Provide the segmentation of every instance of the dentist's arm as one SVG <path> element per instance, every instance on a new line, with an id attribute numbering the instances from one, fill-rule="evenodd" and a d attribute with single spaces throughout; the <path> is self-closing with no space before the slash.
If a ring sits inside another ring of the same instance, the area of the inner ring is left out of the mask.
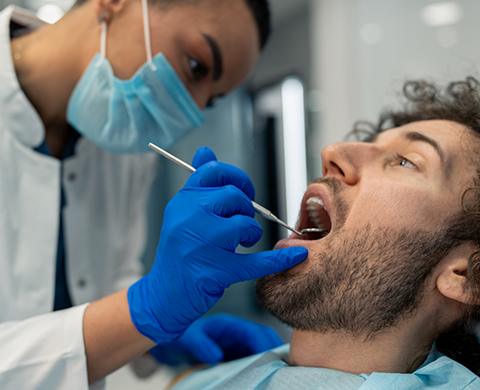
<path id="1" fill-rule="evenodd" d="M 139 333 L 133 324 L 130 315 L 126 289 L 106 297 L 89 305 L 85 311 L 83 323 L 84 344 L 87 363 L 88 380 L 89 384 L 95 383 L 150 349 L 155 346 L 154 342 Z"/>

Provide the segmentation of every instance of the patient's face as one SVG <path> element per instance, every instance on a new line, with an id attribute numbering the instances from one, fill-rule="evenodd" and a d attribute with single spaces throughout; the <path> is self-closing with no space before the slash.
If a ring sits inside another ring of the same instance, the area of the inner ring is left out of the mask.
<path id="1" fill-rule="evenodd" d="M 330 232 L 324 237 L 310 236 L 305 239 L 295 235 L 278 243 L 277 248 L 292 246 L 305 246 L 310 252 L 306 261 L 288 271 L 262 279 L 257 283 L 257 299 L 266 309 L 296 329 L 321 332 L 330 331 L 348 331 L 360 334 L 369 334 L 394 325 L 400 320 L 413 314 L 420 304 L 425 283 L 437 263 L 448 253 L 455 241 L 452 237 L 452 221 L 460 214 L 462 194 L 472 183 L 476 170 L 468 144 L 479 142 L 462 126 L 453 122 L 437 120 L 412 123 L 380 134 L 373 143 L 344 143 L 331 145 L 323 150 L 324 178 L 317 180 L 309 186 L 302 203 L 298 229 L 320 226 Z"/>

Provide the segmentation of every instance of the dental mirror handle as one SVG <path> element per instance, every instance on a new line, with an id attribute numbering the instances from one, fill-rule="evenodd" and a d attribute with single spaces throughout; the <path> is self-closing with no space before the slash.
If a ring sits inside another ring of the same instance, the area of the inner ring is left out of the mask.
<path id="1" fill-rule="evenodd" d="M 148 147 L 156 152 L 161 155 L 165 157 L 191 173 L 195 172 L 196 170 L 194 167 L 185 162 L 161 148 L 152 143 L 149 143 Z"/>
<path id="2" fill-rule="evenodd" d="M 153 150 L 191 173 L 195 172 L 196 170 L 195 168 L 173 155 L 152 143 L 149 143 L 148 147 Z M 253 201 L 252 202 L 254 208 L 258 213 L 264 217 L 269 220 L 277 223 L 283 226 L 289 230 L 299 235 L 303 234 L 288 225 L 277 217 L 270 211 L 262 206 Z"/>

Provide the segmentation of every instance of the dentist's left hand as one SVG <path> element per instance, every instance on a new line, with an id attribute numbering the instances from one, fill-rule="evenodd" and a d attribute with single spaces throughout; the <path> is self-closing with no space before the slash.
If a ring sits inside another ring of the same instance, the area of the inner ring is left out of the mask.
<path id="1" fill-rule="evenodd" d="M 309 253 L 305 248 L 297 247 L 245 255 L 234 253 L 238 245 L 252 246 L 261 238 L 262 230 L 254 218 L 255 212 L 252 203 L 254 196 L 254 187 L 247 175 L 239 169 L 216 161 L 213 152 L 206 148 L 200 149 L 193 161 L 195 166 L 202 165 L 191 176 L 184 187 L 172 200 L 166 208 L 160 241 L 154 265 L 149 274 L 129 288 L 128 297 L 131 319 L 139 332 L 158 344 L 168 344 L 183 333 L 194 321 L 210 310 L 220 298 L 226 288 L 235 283 L 255 279 L 288 269 L 304 260 Z"/>
<path id="2" fill-rule="evenodd" d="M 224 314 L 218 314 L 197 320 L 187 329 L 183 335 L 168 345 L 160 345 L 154 348 L 150 352 L 158 362 L 170 365 L 177 365 L 183 363 L 187 363 L 192 365 L 201 363 L 213 365 L 222 362 L 241 358 L 266 351 L 278 347 L 284 343 L 272 328 L 230 315 Z"/>

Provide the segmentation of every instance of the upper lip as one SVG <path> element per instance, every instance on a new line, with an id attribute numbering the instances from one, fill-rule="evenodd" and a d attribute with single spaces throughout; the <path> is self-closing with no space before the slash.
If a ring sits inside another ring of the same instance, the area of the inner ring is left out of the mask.
<path id="1" fill-rule="evenodd" d="M 308 227 L 313 227 L 309 225 L 309 214 L 307 210 L 307 200 L 313 197 L 317 197 L 321 198 L 324 203 L 324 207 L 327 212 L 331 222 L 331 226 L 329 231 L 333 230 L 334 223 L 335 217 L 333 211 L 332 203 L 327 189 L 324 184 L 318 183 L 320 184 L 311 184 L 308 188 L 302 200 L 301 207 L 299 222 L 297 228 L 301 230 Z"/>

